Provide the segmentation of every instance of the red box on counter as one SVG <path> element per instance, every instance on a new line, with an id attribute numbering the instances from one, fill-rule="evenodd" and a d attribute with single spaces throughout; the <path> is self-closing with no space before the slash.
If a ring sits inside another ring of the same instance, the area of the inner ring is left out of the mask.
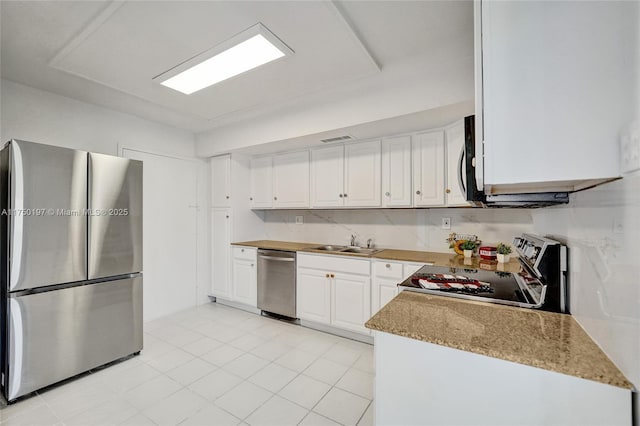
<path id="1" fill-rule="evenodd" d="M 481 246 L 479 249 L 479 254 L 482 259 L 493 260 L 497 259 L 497 254 L 496 247 L 488 246 Z"/>

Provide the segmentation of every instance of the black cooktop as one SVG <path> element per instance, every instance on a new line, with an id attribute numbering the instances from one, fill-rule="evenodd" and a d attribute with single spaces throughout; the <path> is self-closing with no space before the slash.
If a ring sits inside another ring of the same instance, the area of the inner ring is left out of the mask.
<path id="1" fill-rule="evenodd" d="M 404 289 L 439 295 L 456 297 L 524 307 L 536 307 L 541 303 L 540 296 L 544 296 L 543 291 L 543 286 L 539 281 L 524 270 L 518 273 L 491 271 L 476 269 L 431 266 L 427 265 L 420 269 L 400 284 Z"/>

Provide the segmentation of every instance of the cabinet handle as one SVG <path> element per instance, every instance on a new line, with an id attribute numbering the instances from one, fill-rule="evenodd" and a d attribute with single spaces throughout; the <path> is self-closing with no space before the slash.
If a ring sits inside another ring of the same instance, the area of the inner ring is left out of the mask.
<path id="1" fill-rule="evenodd" d="M 334 274 L 330 274 L 330 275 L 331 278 L 335 278 L 335 275 Z"/>
<path id="2" fill-rule="evenodd" d="M 417 195 L 420 195 L 421 193 L 420 189 L 419 191 L 418 189 L 416 192 Z"/>
<path id="3" fill-rule="evenodd" d="M 390 196 L 390 192 L 386 192 L 385 194 L 388 198 Z"/>
<path id="4" fill-rule="evenodd" d="M 249 200 L 252 201 L 253 201 L 253 197 L 250 197 Z"/>
<path id="5" fill-rule="evenodd" d="M 229 215 L 224 216 L 228 219 L 229 217 Z"/>
<path id="6" fill-rule="evenodd" d="M 329 278 L 330 276 L 331 275 L 327 273 L 326 276 L 326 278 Z"/>
<path id="7" fill-rule="evenodd" d="M 343 198 L 343 194 L 339 194 L 339 197 L 342 198 Z"/>
<path id="8" fill-rule="evenodd" d="M 385 266 L 386 268 L 390 268 L 392 266 L 390 264 L 386 264 Z"/>
<path id="9" fill-rule="evenodd" d="M 452 191 L 451 190 L 447 188 L 445 192 L 448 194 Z"/>
<path id="10" fill-rule="evenodd" d="M 344 195 L 343 193 L 344 198 L 348 197 L 347 196 L 346 192 Z"/>
<path id="11" fill-rule="evenodd" d="M 254 267 L 254 264 L 252 262 L 251 267 Z"/>
<path id="12" fill-rule="evenodd" d="M 274 197 L 274 200 L 277 200 L 277 197 Z"/>
<path id="13" fill-rule="evenodd" d="M 231 197 L 227 195 L 226 198 L 227 199 L 229 199 Z"/>
<path id="14" fill-rule="evenodd" d="M 241 249 L 241 252 L 244 252 L 245 250 L 246 249 Z"/>

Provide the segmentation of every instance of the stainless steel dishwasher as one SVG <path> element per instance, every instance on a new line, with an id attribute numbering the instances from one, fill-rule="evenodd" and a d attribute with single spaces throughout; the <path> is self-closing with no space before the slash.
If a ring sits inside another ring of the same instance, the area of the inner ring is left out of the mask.
<path id="1" fill-rule="evenodd" d="M 258 263 L 257 274 L 258 278 L 257 295 L 257 307 L 263 311 L 280 315 L 296 319 L 296 253 L 292 252 L 273 250 L 260 249 L 258 252 Z"/>

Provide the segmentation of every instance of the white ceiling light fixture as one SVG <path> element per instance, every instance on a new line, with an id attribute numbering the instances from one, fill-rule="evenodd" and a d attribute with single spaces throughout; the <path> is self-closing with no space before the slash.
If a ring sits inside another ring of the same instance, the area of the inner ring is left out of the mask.
<path id="1" fill-rule="evenodd" d="M 262 65 L 295 53 L 265 27 L 261 24 L 257 24 L 212 48 L 153 78 L 153 80 L 165 86 L 188 95 L 256 68 Z"/>

